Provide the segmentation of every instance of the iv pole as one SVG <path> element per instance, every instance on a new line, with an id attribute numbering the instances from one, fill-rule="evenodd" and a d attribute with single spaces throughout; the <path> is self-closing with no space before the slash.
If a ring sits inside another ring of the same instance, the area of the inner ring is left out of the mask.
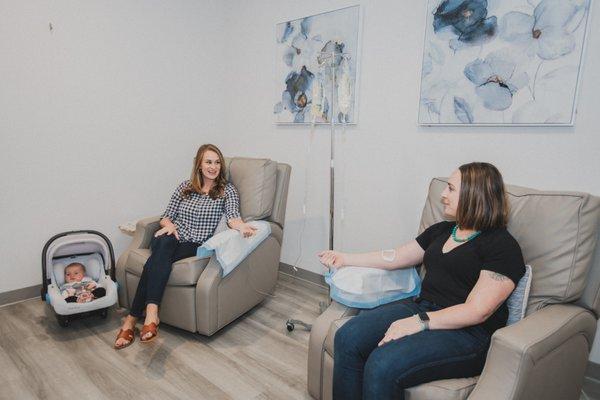
<path id="1" fill-rule="evenodd" d="M 331 95 L 330 108 L 331 112 L 330 119 L 330 194 L 329 221 L 329 244 L 328 249 L 333 251 L 334 247 L 335 210 L 335 120 L 337 117 L 335 104 L 336 92 L 335 88 L 336 82 L 336 69 L 342 64 L 343 60 L 349 60 L 351 56 L 347 53 L 325 52 L 321 52 L 318 58 L 319 64 L 327 62 L 327 66 L 331 68 Z M 312 325 L 296 319 L 289 319 L 286 323 L 286 327 L 289 332 L 293 331 L 296 325 L 300 325 L 310 332 Z M 328 300 L 319 302 L 320 313 L 324 313 L 331 301 L 328 290 Z M 339 63 L 335 62 L 339 57 Z"/>
<path id="2" fill-rule="evenodd" d="M 326 52 L 321 52 L 319 58 L 319 63 L 323 63 L 327 62 L 328 66 L 331 70 L 331 88 L 330 109 L 331 111 L 330 122 L 330 190 L 329 225 L 329 244 L 328 249 L 332 251 L 334 247 L 335 209 L 335 195 L 334 191 L 335 185 L 335 132 L 336 106 L 335 102 L 336 98 L 336 92 L 335 88 L 336 82 L 336 69 L 340 64 L 345 55 L 344 53 Z M 340 59 L 339 64 L 335 65 L 338 57 Z"/>

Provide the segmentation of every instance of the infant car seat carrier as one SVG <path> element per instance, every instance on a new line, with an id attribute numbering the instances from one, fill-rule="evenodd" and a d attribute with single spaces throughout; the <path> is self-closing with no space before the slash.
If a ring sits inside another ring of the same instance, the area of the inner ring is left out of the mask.
<path id="1" fill-rule="evenodd" d="M 109 239 L 102 233 L 91 230 L 83 230 L 60 233 L 54 236 L 46 243 L 42 252 L 42 283 L 41 295 L 42 299 L 52 306 L 60 325 L 66 327 L 72 319 L 98 312 L 105 319 L 107 315 L 108 308 L 115 304 L 118 298 L 115 277 L 115 263 L 113 247 Z M 93 279 L 98 286 L 106 290 L 105 296 L 86 303 L 66 302 L 59 289 L 64 283 L 64 267 L 74 262 L 84 264 L 86 271 L 86 275 Z"/>

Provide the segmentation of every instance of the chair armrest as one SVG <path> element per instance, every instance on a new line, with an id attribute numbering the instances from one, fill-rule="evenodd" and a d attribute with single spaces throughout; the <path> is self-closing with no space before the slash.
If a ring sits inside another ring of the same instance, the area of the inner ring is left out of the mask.
<path id="1" fill-rule="evenodd" d="M 222 269 L 215 255 L 213 255 L 206 266 L 199 279 L 196 285 L 196 317 L 197 331 L 203 335 L 210 336 L 218 330 L 218 288 L 222 280 Z"/>
<path id="2" fill-rule="evenodd" d="M 308 379 L 307 383 L 309 394 L 314 398 L 321 399 L 322 384 L 321 379 L 323 373 L 322 356 L 325 349 L 325 342 L 331 326 L 334 322 L 340 319 L 358 314 L 358 310 L 350 308 L 334 301 L 330 305 L 313 323 L 309 340 L 308 365 Z"/>
<path id="3" fill-rule="evenodd" d="M 136 223 L 136 230 L 133 237 L 132 242 L 129 248 L 149 248 L 150 242 L 154 234 L 160 227 L 160 223 L 161 217 L 157 216 L 152 217 L 148 217 L 140 220 Z"/>
<path id="4" fill-rule="evenodd" d="M 149 217 L 139 220 L 136 224 L 136 229 L 131 242 L 127 248 L 119 257 L 116 264 L 115 274 L 119 287 L 119 305 L 122 307 L 128 307 L 129 303 L 126 296 L 127 291 L 125 277 L 125 265 L 129 256 L 130 251 L 142 248 L 148 248 L 153 234 L 157 231 L 160 226 L 160 217 L 156 216 L 157 217 Z"/>
<path id="5" fill-rule="evenodd" d="M 484 369 L 475 388 L 469 397 L 469 400 L 542 398 L 547 399 L 564 399 L 565 393 L 571 387 L 573 392 L 578 392 L 576 386 L 582 382 L 587 360 L 594 338 L 597 322 L 592 312 L 577 306 L 564 304 L 548 306 L 528 316 L 516 324 L 500 329 L 494 333 Z M 540 398 L 540 393 L 547 393 Z"/>
<path id="6" fill-rule="evenodd" d="M 210 336 L 236 318 L 246 312 L 265 298 L 274 288 L 277 281 L 281 248 L 277 238 L 271 235 L 262 242 L 234 269 L 225 277 L 221 277 L 222 269 L 214 254 L 196 284 L 196 312 L 198 332 L 204 335 Z"/>
<path id="7" fill-rule="evenodd" d="M 278 277 L 281 252 L 281 237 L 274 232 L 256 247 L 241 263 L 248 265 L 248 283 L 252 288 L 252 292 L 259 294 L 263 298 L 269 294 L 272 294 L 275 289 Z"/>

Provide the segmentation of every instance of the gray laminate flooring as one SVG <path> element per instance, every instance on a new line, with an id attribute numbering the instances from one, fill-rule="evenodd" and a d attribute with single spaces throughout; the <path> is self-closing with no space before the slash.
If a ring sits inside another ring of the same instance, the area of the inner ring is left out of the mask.
<path id="1" fill-rule="evenodd" d="M 279 399 L 311 399 L 306 391 L 306 374 L 307 350 L 309 333 L 299 328 L 288 334 L 284 323 L 289 316 L 311 322 L 318 316 L 319 302 L 326 299 L 325 291 L 319 287 L 297 281 L 286 275 L 281 275 L 273 296 L 210 338 L 167 326 L 161 326 L 159 338 L 152 343 L 142 344 L 137 341 L 127 349 L 116 351 L 111 348 L 125 310 L 112 310 L 106 320 L 95 317 L 74 321 L 69 328 L 60 328 L 50 307 L 38 298 L 0 307 L 0 399 Z M 580 400 L 600 399 L 600 382 L 588 376 Z"/>
<path id="2" fill-rule="evenodd" d="M 580 400 L 600 400 L 600 382 L 589 375 L 584 379 L 583 387 L 581 395 Z"/>
<path id="3" fill-rule="evenodd" d="M 300 399 L 311 399 L 306 391 L 306 366 L 309 333 L 301 329 L 288 333 L 285 326 L 286 319 L 292 317 L 311 322 L 318 316 L 319 302 L 326 299 L 325 291 L 318 287 L 296 281 L 282 274 L 273 296 L 213 336 L 206 337 L 164 325 L 160 328 L 159 337 L 154 342 L 143 344 L 137 340 L 132 346 L 116 352 L 112 347 L 124 310 L 111 310 L 108 318 L 104 320 L 97 316 L 75 321 L 67 329 L 59 326 L 50 307 L 37 298 L 0 308 L 0 399 Z"/>

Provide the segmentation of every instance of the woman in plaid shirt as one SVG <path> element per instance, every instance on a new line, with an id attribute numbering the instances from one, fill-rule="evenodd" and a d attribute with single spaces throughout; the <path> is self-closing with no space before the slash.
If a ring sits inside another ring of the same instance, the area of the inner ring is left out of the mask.
<path id="1" fill-rule="evenodd" d="M 156 232 L 151 244 L 152 253 L 144 267 L 129 314 L 125 319 L 114 344 L 115 349 L 125 348 L 133 342 L 135 325 L 138 319 L 145 315 L 145 320 L 140 336 L 140 341 L 147 342 L 156 338 L 158 331 L 158 309 L 174 262 L 181 259 L 194 256 L 198 247 L 212 236 L 222 216 L 226 215 L 228 227 L 238 230 L 245 237 L 253 236 L 255 229 L 241 219 L 239 209 L 239 196 L 235 187 L 227 181 L 223 155 L 217 147 L 211 144 L 206 144 L 199 147 L 195 160 L 195 166 L 190 179 L 181 183 L 174 192 L 160 222 L 161 229 Z"/>

